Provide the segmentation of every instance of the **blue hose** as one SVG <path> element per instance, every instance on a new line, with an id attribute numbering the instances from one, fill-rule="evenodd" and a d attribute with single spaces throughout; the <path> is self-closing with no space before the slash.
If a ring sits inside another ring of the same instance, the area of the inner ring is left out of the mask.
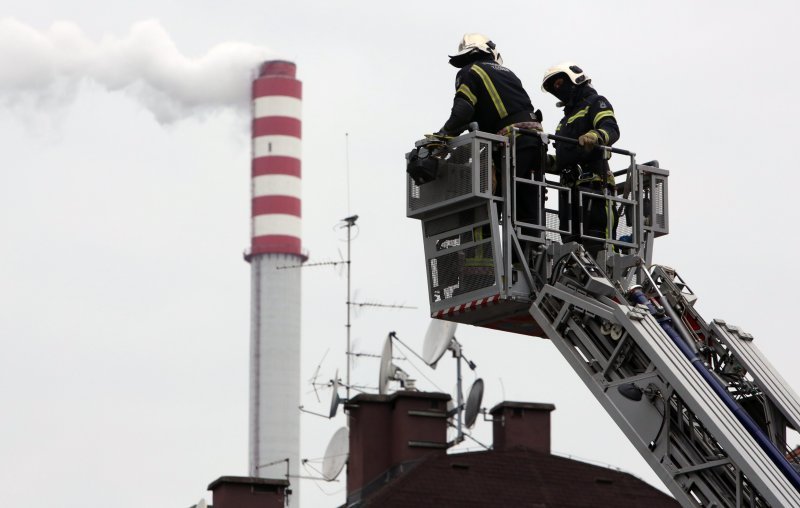
<path id="1" fill-rule="evenodd" d="M 722 401 L 735 416 L 789 481 L 800 491 L 800 475 L 789 463 L 784 456 L 768 438 L 746 411 L 735 401 L 720 382 L 708 369 L 705 364 L 684 341 L 672 325 L 672 320 L 667 316 L 659 317 L 654 305 L 648 299 L 639 288 L 630 291 L 629 296 L 632 302 L 645 305 L 665 332 L 673 341 L 715 392 Z"/>

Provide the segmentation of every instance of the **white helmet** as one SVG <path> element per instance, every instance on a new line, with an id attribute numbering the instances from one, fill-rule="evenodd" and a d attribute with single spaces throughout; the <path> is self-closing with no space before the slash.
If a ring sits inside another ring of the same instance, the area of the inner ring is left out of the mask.
<path id="1" fill-rule="evenodd" d="M 457 67 L 462 67 L 457 64 L 466 59 L 461 58 L 475 51 L 478 51 L 489 54 L 493 57 L 494 61 L 501 65 L 503 63 L 502 58 L 497 50 L 495 45 L 489 38 L 482 34 L 476 33 L 466 33 L 462 38 L 458 47 L 458 52 L 454 55 L 449 55 L 450 59 L 450 63 Z"/>
<path id="2" fill-rule="evenodd" d="M 591 81 L 580 67 L 573 62 L 566 61 L 551 67 L 546 71 L 543 78 L 541 87 L 542 91 L 547 92 L 544 85 L 553 76 L 563 73 L 571 80 L 573 84 L 577 85 Z"/>

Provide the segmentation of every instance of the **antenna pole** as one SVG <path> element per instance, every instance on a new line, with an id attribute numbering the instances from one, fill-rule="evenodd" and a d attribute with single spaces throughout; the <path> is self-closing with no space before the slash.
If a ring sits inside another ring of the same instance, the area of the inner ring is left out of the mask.
<path id="1" fill-rule="evenodd" d="M 347 283 L 347 295 L 346 304 L 347 308 L 346 327 L 346 399 L 350 400 L 350 389 L 351 381 L 350 377 L 351 367 L 351 311 L 352 306 L 351 295 L 351 238 L 352 228 L 358 218 L 357 214 L 344 219 L 347 230 L 347 257 L 346 261 Z"/>
<path id="2" fill-rule="evenodd" d="M 347 194 L 346 192 L 347 200 L 347 213 L 350 214 L 350 169 L 349 146 L 349 133 L 345 132 L 345 136 L 346 160 L 346 180 Z"/>
<path id="3" fill-rule="evenodd" d="M 463 399 L 462 388 L 462 371 L 461 364 L 462 357 L 460 344 L 454 339 L 452 343 L 453 351 L 454 355 L 457 359 L 457 433 L 456 444 L 460 443 L 463 439 L 462 420 Z"/>

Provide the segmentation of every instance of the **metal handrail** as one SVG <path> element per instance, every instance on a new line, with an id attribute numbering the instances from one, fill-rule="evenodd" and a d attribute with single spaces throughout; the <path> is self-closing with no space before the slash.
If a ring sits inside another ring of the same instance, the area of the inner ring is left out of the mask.
<path id="1" fill-rule="evenodd" d="M 610 197 L 606 188 L 602 189 L 602 194 L 596 193 L 584 192 L 584 195 L 590 195 L 617 202 L 632 205 L 636 216 L 633 224 L 631 242 L 627 243 L 616 240 L 598 238 L 584 235 L 581 226 L 581 231 L 574 232 L 585 238 L 603 241 L 608 245 L 615 245 L 629 247 L 639 246 L 641 250 L 644 245 L 644 222 L 643 207 L 640 201 L 644 198 L 643 182 L 635 160 L 636 154 L 632 151 L 611 146 L 597 145 L 596 148 L 606 152 L 619 154 L 630 158 L 630 166 L 622 172 L 614 172 L 615 177 L 626 173 L 626 193 L 621 197 Z M 512 127 L 510 136 L 512 149 L 515 159 L 516 143 L 516 133 L 539 138 L 543 145 L 548 145 L 550 141 L 555 141 L 573 144 L 579 144 L 579 140 L 542 131 Z M 614 219 L 613 214 L 607 214 L 607 222 L 606 226 L 610 231 L 614 226 Z M 547 230 L 548 228 L 540 226 L 533 229 Z M 544 213 L 540 213 L 539 222 L 544 219 Z M 628 198 L 631 192 L 634 196 L 633 200 Z M 579 202 L 578 206 L 582 209 L 583 203 Z"/>

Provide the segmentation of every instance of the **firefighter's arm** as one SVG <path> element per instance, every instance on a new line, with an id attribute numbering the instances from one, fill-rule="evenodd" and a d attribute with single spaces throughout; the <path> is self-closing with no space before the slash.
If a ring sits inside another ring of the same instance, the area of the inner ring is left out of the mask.
<path id="1" fill-rule="evenodd" d="M 594 103 L 592 108 L 590 108 L 590 113 L 592 120 L 592 130 L 585 134 L 593 133 L 597 136 L 596 143 L 608 146 L 612 145 L 620 138 L 620 131 L 611 105 L 605 97 L 600 96 Z"/>
<path id="2" fill-rule="evenodd" d="M 459 134 L 465 130 L 472 119 L 474 112 L 474 107 L 470 102 L 464 99 L 457 94 L 453 102 L 450 116 L 439 132 L 449 136 L 454 136 Z"/>
<path id="3" fill-rule="evenodd" d="M 477 102 L 475 77 L 469 72 L 469 68 L 465 67 L 458 72 L 455 82 L 455 95 L 450 116 L 440 131 L 443 134 L 453 136 L 457 135 L 466 130 L 474 115 Z"/>

